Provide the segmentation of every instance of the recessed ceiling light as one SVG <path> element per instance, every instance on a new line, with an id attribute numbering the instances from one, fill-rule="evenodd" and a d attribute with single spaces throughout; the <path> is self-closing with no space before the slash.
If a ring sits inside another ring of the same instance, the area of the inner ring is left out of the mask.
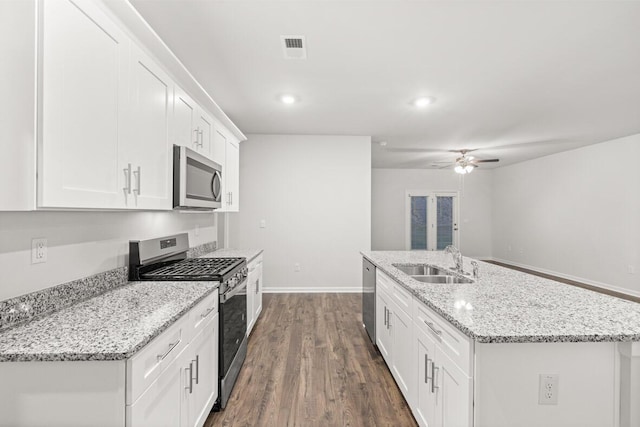
<path id="1" fill-rule="evenodd" d="M 298 99 L 294 96 L 292 95 L 282 95 L 280 99 L 282 103 L 287 104 L 292 104 L 296 102 L 297 100 Z"/>
<path id="2" fill-rule="evenodd" d="M 419 97 L 413 101 L 413 105 L 419 108 L 424 108 L 434 103 L 436 98 L 432 97 Z"/>

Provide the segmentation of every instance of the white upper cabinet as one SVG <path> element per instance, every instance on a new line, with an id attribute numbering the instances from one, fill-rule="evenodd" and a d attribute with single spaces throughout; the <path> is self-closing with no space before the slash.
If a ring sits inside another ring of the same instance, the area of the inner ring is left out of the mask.
<path id="1" fill-rule="evenodd" d="M 213 121 L 210 117 L 204 110 L 200 109 L 198 113 L 197 124 L 197 132 L 199 136 L 199 140 L 198 149 L 202 154 L 208 157 L 211 157 L 211 152 L 213 133 Z"/>
<path id="2" fill-rule="evenodd" d="M 11 1 L 3 0 L 0 4 L 0 57 L 3 58 L 0 68 L 0 92 L 5 100 L 0 105 L 0 135 L 2 151 L 0 158 L 0 210 L 31 210 L 35 208 L 35 121 L 36 105 L 35 101 L 36 63 L 36 56 L 33 48 L 36 42 L 35 1 L 15 0 Z"/>
<path id="3" fill-rule="evenodd" d="M 244 136 L 234 125 L 144 21 L 129 2 L 86 0 L 0 1 L 0 36 L 0 53 L 13 60 L 1 69 L 2 93 L 12 100 L 0 115 L 0 131 L 9 146 L 0 162 L 0 190 L 8 195 L 0 201 L 0 210 L 63 209 L 172 209 L 172 144 L 188 147 L 214 160 L 222 166 L 229 160 L 231 174 L 225 177 L 233 188 L 227 191 L 227 208 L 237 211 L 237 161 L 233 151 Z M 227 140 L 234 138 L 232 147 L 227 161 Z"/>
<path id="4" fill-rule="evenodd" d="M 127 168 L 132 164 L 131 194 L 135 208 L 154 209 L 172 209 L 172 161 L 169 128 L 169 123 L 173 99 L 173 84 L 171 80 L 154 61 L 135 46 L 132 49 L 130 77 L 130 107 L 132 111 L 128 115 L 128 143 L 121 149 L 123 162 Z"/>
<path id="5" fill-rule="evenodd" d="M 172 125 L 173 133 L 173 144 L 190 148 L 194 150 L 198 150 L 200 141 L 196 123 L 198 111 L 197 104 L 180 88 L 176 85 L 175 87 L 174 102 L 173 106 L 174 110 Z"/>
<path id="6" fill-rule="evenodd" d="M 223 170 L 223 174 L 225 178 L 223 183 L 225 189 L 224 196 L 226 196 L 226 201 L 223 197 L 223 206 L 225 211 L 230 212 L 239 212 L 239 145 L 236 141 L 228 140 L 227 143 L 225 157 L 225 166 Z"/>
<path id="7" fill-rule="evenodd" d="M 125 207 L 126 201 L 123 192 L 123 173 L 120 167 L 119 146 L 123 141 L 124 133 L 122 123 L 126 116 L 124 110 L 127 104 L 127 67 L 130 42 L 126 35 L 91 1 L 48 0 L 43 3 L 42 87 L 41 92 L 42 122 L 39 165 L 39 206 L 86 208 Z"/>
<path id="8" fill-rule="evenodd" d="M 212 140 L 211 159 L 217 163 L 224 166 L 225 164 L 225 159 L 227 142 L 227 138 L 225 133 L 220 126 L 216 126 L 214 130 Z M 224 167 L 223 169 L 223 176 L 224 174 Z"/>

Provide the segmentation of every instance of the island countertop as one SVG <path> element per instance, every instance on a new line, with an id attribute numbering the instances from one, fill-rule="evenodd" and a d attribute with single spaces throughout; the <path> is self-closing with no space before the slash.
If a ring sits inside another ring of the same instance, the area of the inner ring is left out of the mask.
<path id="1" fill-rule="evenodd" d="M 452 256 L 442 252 L 424 251 L 361 251 L 362 255 L 414 295 L 419 300 L 433 309 L 466 335 L 481 343 L 566 342 L 617 342 L 640 341 L 640 304 L 479 261 L 479 278 L 472 284 L 435 284 L 419 282 L 396 268 L 392 264 L 428 264 L 451 270 L 453 266 Z M 470 258 L 464 257 L 465 271 L 470 271 Z"/>

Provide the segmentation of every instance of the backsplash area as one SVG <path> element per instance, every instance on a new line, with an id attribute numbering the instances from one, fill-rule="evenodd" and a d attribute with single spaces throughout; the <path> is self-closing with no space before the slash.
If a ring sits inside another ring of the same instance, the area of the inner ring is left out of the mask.
<path id="1" fill-rule="evenodd" d="M 0 282 L 0 301 L 6 300 L 48 288 L 122 268 L 128 266 L 128 240 L 141 240 L 185 232 L 189 234 L 190 247 L 194 248 L 214 242 L 217 236 L 217 214 L 209 212 L 200 213 L 183 213 L 171 211 L 110 212 L 94 212 L 63 211 L 57 212 L 40 211 L 36 212 L 0 212 L 0 267 L 3 272 Z M 47 239 L 47 262 L 36 264 L 31 264 L 31 242 L 37 238 Z M 208 251 L 206 246 L 201 250 Z"/>

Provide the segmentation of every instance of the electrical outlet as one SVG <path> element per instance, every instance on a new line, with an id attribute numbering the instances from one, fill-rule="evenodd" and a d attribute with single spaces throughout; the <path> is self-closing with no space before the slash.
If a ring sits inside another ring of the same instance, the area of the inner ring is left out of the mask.
<path id="1" fill-rule="evenodd" d="M 539 374 L 539 405 L 558 405 L 558 390 L 559 376 L 556 374 Z"/>
<path id="2" fill-rule="evenodd" d="M 32 238 L 31 255 L 31 260 L 32 264 L 43 263 L 47 261 L 47 238 Z"/>
<path id="3" fill-rule="evenodd" d="M 294 270 L 295 272 L 299 272 L 301 271 L 301 267 L 299 263 L 295 263 L 294 266 Z"/>
<path id="4" fill-rule="evenodd" d="M 262 219 L 259 224 L 260 228 L 266 228 L 266 220 Z"/>
<path id="5" fill-rule="evenodd" d="M 635 274 L 635 266 L 633 265 L 628 265 L 628 274 L 633 274 L 631 275 Z"/>

